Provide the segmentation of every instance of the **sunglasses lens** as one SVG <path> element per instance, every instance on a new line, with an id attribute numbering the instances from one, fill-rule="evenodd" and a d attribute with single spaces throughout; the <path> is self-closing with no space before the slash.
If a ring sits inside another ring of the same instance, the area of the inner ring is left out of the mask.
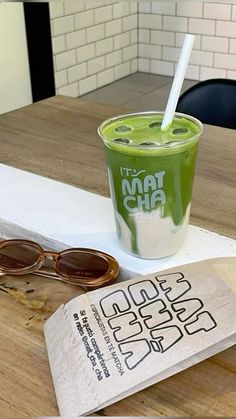
<path id="1" fill-rule="evenodd" d="M 22 269 L 28 268 L 34 265 L 39 260 L 41 253 L 40 249 L 29 244 L 24 243 L 24 244 L 19 243 L 7 243 L 2 247 L 0 249 L 0 267 L 7 269 L 21 270 Z"/>
<path id="2" fill-rule="evenodd" d="M 57 262 L 57 270 L 62 276 L 74 278 L 91 278 L 96 279 L 102 277 L 108 271 L 109 265 L 107 261 L 101 257 L 89 253 L 83 252 L 67 252 L 69 253 L 61 254 Z"/>

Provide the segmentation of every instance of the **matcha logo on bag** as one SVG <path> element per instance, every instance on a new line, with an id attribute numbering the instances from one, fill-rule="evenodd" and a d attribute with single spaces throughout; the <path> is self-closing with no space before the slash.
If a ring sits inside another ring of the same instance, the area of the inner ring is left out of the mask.
<path id="1" fill-rule="evenodd" d="M 202 300 L 198 298 L 188 298 L 188 293 L 191 289 L 191 285 L 182 272 L 177 272 L 168 274 L 155 276 L 155 280 L 144 279 L 128 286 L 127 292 L 121 289 L 113 292 L 101 299 L 100 304 L 103 314 L 106 317 L 114 338 L 118 345 L 120 352 L 124 357 L 127 368 L 131 370 L 135 368 L 141 362 L 152 352 L 162 354 L 169 350 L 185 337 L 201 333 L 205 333 L 209 332 L 217 326 L 216 322 L 213 317 L 204 307 Z"/>

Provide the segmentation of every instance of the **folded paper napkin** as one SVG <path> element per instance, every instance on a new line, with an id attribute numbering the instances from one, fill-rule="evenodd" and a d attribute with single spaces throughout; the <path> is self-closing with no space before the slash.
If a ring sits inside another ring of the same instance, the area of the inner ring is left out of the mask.
<path id="1" fill-rule="evenodd" d="M 236 255 L 236 241 L 207 230 L 190 225 L 187 240 L 178 253 L 172 256 L 157 260 L 150 260 L 140 259 L 128 254 L 120 247 L 116 237 L 111 199 L 79 189 L 75 187 L 8 166 L 0 164 L 1 190 L 0 212 L 1 238 L 27 238 L 36 241 L 47 248 L 59 250 L 69 247 L 86 247 L 95 248 L 112 254 L 118 261 L 122 269 L 123 277 L 132 277 L 136 274 L 143 274 L 187 263 L 216 257 Z"/>

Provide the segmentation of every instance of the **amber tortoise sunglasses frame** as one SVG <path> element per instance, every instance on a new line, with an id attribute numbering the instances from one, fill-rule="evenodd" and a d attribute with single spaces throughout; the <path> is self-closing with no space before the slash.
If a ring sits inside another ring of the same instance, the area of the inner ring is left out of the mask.
<path id="1" fill-rule="evenodd" d="M 0 241 L 0 273 L 14 275 L 36 274 L 86 288 L 96 288 L 113 283 L 117 279 L 119 272 L 119 264 L 111 255 L 94 249 L 84 248 L 70 248 L 59 252 L 44 250 L 38 243 L 28 240 L 14 239 Z M 44 269 L 44 265 L 47 259 L 51 259 L 53 270 Z"/>

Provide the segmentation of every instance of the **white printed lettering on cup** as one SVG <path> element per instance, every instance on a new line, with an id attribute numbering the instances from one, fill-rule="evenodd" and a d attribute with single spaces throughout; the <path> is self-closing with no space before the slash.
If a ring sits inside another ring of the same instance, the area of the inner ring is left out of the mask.
<path id="1" fill-rule="evenodd" d="M 161 208 L 166 202 L 166 198 L 165 193 L 163 190 L 163 179 L 166 171 L 161 171 L 153 174 L 149 174 L 145 175 L 141 180 L 138 176 L 146 172 L 146 170 L 139 170 L 137 173 L 136 169 L 125 168 L 121 167 L 120 170 L 121 176 L 123 177 L 121 185 L 122 194 L 123 198 L 123 203 L 126 210 L 130 213 L 135 213 L 145 211 L 149 211 L 157 208 L 157 207 Z"/>

